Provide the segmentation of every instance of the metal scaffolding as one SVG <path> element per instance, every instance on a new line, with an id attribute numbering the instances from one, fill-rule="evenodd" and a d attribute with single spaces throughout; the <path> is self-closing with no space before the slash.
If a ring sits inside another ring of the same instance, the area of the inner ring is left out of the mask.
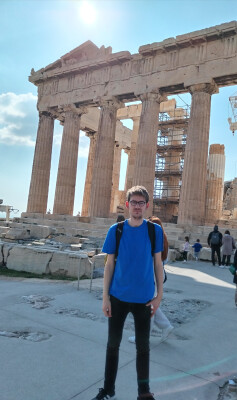
<path id="1" fill-rule="evenodd" d="M 187 129 L 189 118 L 189 107 L 185 108 L 176 108 L 172 111 L 168 113 L 160 113 L 159 118 L 159 129 L 157 139 L 157 150 L 155 172 L 153 211 L 154 215 L 158 215 L 165 222 L 177 222 L 178 208 L 182 178 L 187 131 Z"/>

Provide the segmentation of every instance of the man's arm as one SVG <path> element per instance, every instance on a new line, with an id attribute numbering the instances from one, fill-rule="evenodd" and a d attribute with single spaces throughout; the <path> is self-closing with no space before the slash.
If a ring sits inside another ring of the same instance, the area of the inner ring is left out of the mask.
<path id="1" fill-rule="evenodd" d="M 103 295 L 103 302 L 102 309 L 106 317 L 110 317 L 112 316 L 111 311 L 111 304 L 109 294 L 109 290 L 112 278 L 114 272 L 115 262 L 115 255 L 113 254 L 108 254 L 107 261 L 105 266 L 104 275 Z"/>
<path id="2" fill-rule="evenodd" d="M 160 305 L 161 299 L 162 301 L 163 291 L 163 264 L 161 258 L 161 252 L 154 254 L 154 270 L 156 281 L 157 290 L 157 294 L 152 301 L 147 304 L 152 306 L 151 315 L 152 316 L 154 315 L 157 309 Z"/>
<path id="3" fill-rule="evenodd" d="M 210 243 L 212 232 L 210 232 L 207 240 L 208 245 L 210 246 Z"/>
<path id="4" fill-rule="evenodd" d="M 220 242 L 220 246 L 222 246 L 222 241 L 223 237 L 222 233 L 219 232 Z"/>

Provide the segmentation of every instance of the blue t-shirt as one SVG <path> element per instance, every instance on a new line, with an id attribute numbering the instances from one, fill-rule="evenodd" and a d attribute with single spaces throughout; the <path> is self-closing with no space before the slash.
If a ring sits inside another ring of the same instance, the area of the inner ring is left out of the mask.
<path id="1" fill-rule="evenodd" d="M 124 223 L 123 231 L 120 242 L 117 260 L 110 287 L 109 293 L 120 300 L 125 302 L 138 303 L 145 303 L 152 299 L 154 295 L 155 286 L 154 279 L 153 258 L 151 254 L 151 243 L 148 232 L 147 221 L 143 219 L 143 223 L 138 227 L 131 227 L 128 222 L 128 219 Z M 108 254 L 115 254 L 116 248 L 116 230 L 117 224 L 115 224 L 110 227 L 105 240 L 102 251 Z M 155 224 L 155 235 L 156 239 L 154 253 L 158 253 L 163 251 L 163 233 L 162 229 L 159 225 Z"/>
<path id="2" fill-rule="evenodd" d="M 199 252 L 201 250 L 202 246 L 199 242 L 197 242 L 191 247 L 193 247 L 195 252 Z"/>

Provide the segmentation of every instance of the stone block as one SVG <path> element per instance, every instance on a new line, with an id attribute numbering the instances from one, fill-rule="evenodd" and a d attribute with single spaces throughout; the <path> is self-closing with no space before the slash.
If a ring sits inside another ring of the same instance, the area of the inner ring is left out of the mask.
<path id="1" fill-rule="evenodd" d="M 3 243 L 3 257 L 4 263 L 6 266 L 7 260 L 7 259 L 9 255 L 10 250 L 16 245 L 14 244 Z"/>
<path id="2" fill-rule="evenodd" d="M 223 216 L 230 216 L 231 215 L 231 211 L 229 210 L 223 210 L 222 213 Z"/>
<path id="3" fill-rule="evenodd" d="M 62 275 L 74 277 L 78 277 L 78 271 L 80 260 L 81 258 L 80 277 L 85 276 L 90 279 L 91 270 L 91 266 L 88 259 L 87 255 L 83 255 L 78 252 L 74 253 L 70 252 L 65 252 L 55 251 L 53 255 L 52 259 L 49 265 L 49 273 L 58 275 Z"/>
<path id="4" fill-rule="evenodd" d="M 53 239 L 55 242 L 65 243 L 63 244 L 78 244 L 80 243 L 80 239 L 79 237 L 75 237 L 67 235 L 60 235 L 58 236 L 54 236 Z"/>
<path id="5" fill-rule="evenodd" d="M 105 259 L 106 255 L 105 253 L 101 253 L 97 255 L 94 255 L 92 258 L 92 262 L 94 262 L 94 268 L 103 268 L 105 265 Z"/>
<path id="6" fill-rule="evenodd" d="M 0 226 L 0 234 L 5 234 L 6 235 L 10 228 L 11 227 Z"/>
<path id="7" fill-rule="evenodd" d="M 237 208 L 234 208 L 233 210 L 233 214 L 232 218 L 235 219 L 237 219 Z"/>
<path id="8" fill-rule="evenodd" d="M 8 256 L 6 260 L 6 264 L 7 268 L 19 271 L 24 271 L 28 272 L 41 274 L 48 273 L 49 269 L 48 266 L 51 260 L 53 255 L 52 251 L 47 250 L 39 248 L 35 248 L 24 246 L 18 245 L 14 245 L 9 251 Z"/>
<path id="9" fill-rule="evenodd" d="M 14 245 L 8 246 L 4 243 L 3 250 L 4 258 L 7 268 L 15 270 L 35 273 L 40 274 L 49 274 L 69 276 L 74 277 L 78 277 L 78 270 L 80 259 L 81 261 L 80 276 L 90 277 L 91 269 L 87 254 L 78 252 L 74 253 L 69 251 L 61 251 L 29 246 Z"/>
<path id="10" fill-rule="evenodd" d="M 181 254 L 176 251 L 178 250 L 173 249 L 169 249 L 168 254 L 168 262 L 174 262 L 180 255 Z"/>
<path id="11" fill-rule="evenodd" d="M 5 237 L 7 239 L 16 240 L 20 240 L 29 239 L 30 237 L 30 231 L 28 229 L 22 228 L 10 228 L 6 234 Z"/>
<path id="12" fill-rule="evenodd" d="M 94 250 L 90 250 L 92 251 L 88 251 L 88 257 L 93 257 L 96 253 L 96 251 Z"/>
<path id="13" fill-rule="evenodd" d="M 79 244 L 73 244 L 71 245 L 70 246 L 70 250 L 75 251 L 80 251 L 81 250 L 81 246 L 83 245 Z"/>
<path id="14" fill-rule="evenodd" d="M 203 247 L 200 252 L 200 259 L 203 260 L 211 261 L 211 248 Z"/>
<path id="15" fill-rule="evenodd" d="M 30 225 L 28 229 L 30 230 L 30 237 L 38 238 L 38 239 L 42 238 L 46 238 L 51 235 L 56 233 L 56 229 L 50 226 L 38 225 Z"/>

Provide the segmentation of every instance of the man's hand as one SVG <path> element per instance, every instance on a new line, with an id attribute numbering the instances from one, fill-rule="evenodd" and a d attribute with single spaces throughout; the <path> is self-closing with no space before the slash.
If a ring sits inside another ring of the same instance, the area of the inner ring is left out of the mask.
<path id="1" fill-rule="evenodd" d="M 153 298 L 154 299 L 145 305 L 147 306 L 151 306 L 151 317 L 153 317 L 156 311 L 159 307 L 160 303 L 160 298 L 159 300 L 158 296 L 157 296 Z"/>
<path id="2" fill-rule="evenodd" d="M 112 316 L 111 311 L 111 304 L 109 296 L 105 297 L 107 298 L 103 298 L 103 303 L 102 308 L 103 312 L 106 317 L 110 317 Z"/>

